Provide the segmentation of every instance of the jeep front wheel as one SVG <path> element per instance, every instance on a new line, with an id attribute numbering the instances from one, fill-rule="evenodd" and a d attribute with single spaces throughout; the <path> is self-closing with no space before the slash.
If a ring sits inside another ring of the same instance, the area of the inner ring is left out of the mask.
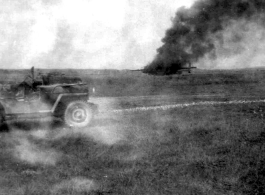
<path id="1" fill-rule="evenodd" d="M 78 128 L 87 126 L 91 121 L 93 117 L 93 111 L 91 107 L 85 102 L 81 101 L 77 101 L 73 102 L 70 102 L 67 106 L 65 110 L 64 117 L 64 121 L 66 124 L 67 125 L 73 127 L 78 127 Z"/>

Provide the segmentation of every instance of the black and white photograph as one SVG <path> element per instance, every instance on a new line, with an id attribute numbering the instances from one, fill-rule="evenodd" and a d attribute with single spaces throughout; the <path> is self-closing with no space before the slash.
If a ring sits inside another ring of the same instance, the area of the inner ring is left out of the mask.
<path id="1" fill-rule="evenodd" d="M 265 0 L 0 0 L 0 195 L 265 195 Z"/>

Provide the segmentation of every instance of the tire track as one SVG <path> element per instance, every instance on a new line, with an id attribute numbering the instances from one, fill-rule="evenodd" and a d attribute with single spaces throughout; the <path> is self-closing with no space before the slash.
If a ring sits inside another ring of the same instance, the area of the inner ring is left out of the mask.
<path id="1" fill-rule="evenodd" d="M 100 112 L 103 113 L 126 113 L 143 111 L 162 110 L 166 110 L 178 108 L 182 108 L 194 106 L 203 106 L 218 105 L 241 104 L 260 103 L 265 103 L 265 99 L 261 99 L 263 100 L 239 100 L 221 101 L 206 101 L 194 102 L 188 103 L 174 104 L 159 106 L 140 107 L 131 108 L 121 109 L 113 109 L 115 110 Z"/>

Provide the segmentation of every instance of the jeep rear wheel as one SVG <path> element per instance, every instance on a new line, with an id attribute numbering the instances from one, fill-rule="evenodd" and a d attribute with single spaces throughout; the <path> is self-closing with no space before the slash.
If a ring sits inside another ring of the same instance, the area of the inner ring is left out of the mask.
<path id="1" fill-rule="evenodd" d="M 93 111 L 91 107 L 85 102 L 81 101 L 76 101 L 74 102 L 70 102 L 67 106 L 65 110 L 64 117 L 64 121 L 66 124 L 67 125 L 73 127 L 84 127 L 88 125 L 91 121 L 93 117 Z"/>

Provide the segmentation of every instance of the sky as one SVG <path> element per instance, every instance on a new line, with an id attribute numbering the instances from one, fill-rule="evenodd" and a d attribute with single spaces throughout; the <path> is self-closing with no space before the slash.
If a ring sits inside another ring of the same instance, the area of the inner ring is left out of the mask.
<path id="1" fill-rule="evenodd" d="M 156 49 L 162 45 L 161 39 L 165 36 L 165 31 L 171 27 L 171 18 L 173 18 L 178 8 L 183 6 L 190 7 L 194 2 L 194 0 L 7 0 L 0 0 L 1 7 L 0 8 L 0 68 L 3 69 L 29 68 L 33 66 L 40 68 L 109 69 L 140 69 L 152 61 L 156 53 Z"/>

